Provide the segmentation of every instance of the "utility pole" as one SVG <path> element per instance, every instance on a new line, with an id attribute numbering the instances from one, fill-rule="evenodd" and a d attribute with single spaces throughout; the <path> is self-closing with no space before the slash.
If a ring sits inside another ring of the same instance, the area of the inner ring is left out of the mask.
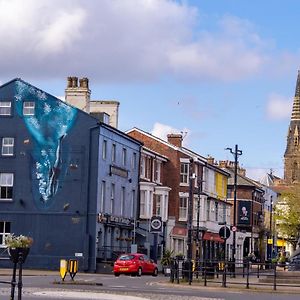
<path id="1" fill-rule="evenodd" d="M 233 225 L 235 228 L 237 224 L 236 223 L 236 213 L 237 191 L 237 174 L 238 156 L 241 155 L 242 155 L 242 151 L 238 149 L 238 145 L 235 145 L 235 151 L 232 150 L 232 148 L 227 148 L 224 150 L 229 150 L 232 155 L 233 153 L 234 157 L 234 203 L 233 207 L 234 211 L 233 221 Z M 233 239 L 232 256 L 232 260 L 233 266 L 232 271 L 233 269 L 233 275 L 235 278 L 235 265 L 236 245 L 236 231 L 233 231 Z"/>
<path id="2" fill-rule="evenodd" d="M 188 229 L 187 250 L 187 259 L 188 277 L 188 281 L 190 285 L 192 281 L 192 232 L 193 212 L 193 191 L 194 185 L 193 164 L 193 158 L 190 158 L 189 169 L 189 191 L 188 212 L 188 220 L 187 225 Z"/>

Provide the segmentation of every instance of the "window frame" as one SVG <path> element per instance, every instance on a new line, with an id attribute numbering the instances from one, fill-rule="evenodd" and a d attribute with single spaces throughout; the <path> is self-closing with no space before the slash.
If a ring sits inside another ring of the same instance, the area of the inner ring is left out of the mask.
<path id="1" fill-rule="evenodd" d="M 12 106 L 12 102 L 10 101 L 0 101 L 0 116 L 11 116 Z M 8 110 L 9 113 L 5 113 L 5 109 L 9 109 Z M 10 104 L 8 105 L 3 105 L 5 104 Z"/>
<path id="2" fill-rule="evenodd" d="M 35 102 L 33 101 L 24 101 L 23 104 L 23 116 L 34 116 L 35 114 Z M 33 104 L 31 107 L 30 105 L 26 107 L 26 104 Z"/>
<path id="3" fill-rule="evenodd" d="M 105 160 L 106 160 L 107 156 L 107 140 L 103 140 L 102 147 L 102 159 Z"/>
<path id="4" fill-rule="evenodd" d="M 11 232 L 11 222 L 5 221 L 0 221 L 0 228 L 3 227 L 3 228 L 2 232 L 1 230 L 0 233 L 0 248 L 5 248 L 7 247 L 5 243 L 5 237 L 9 235 Z M 6 230 L 8 226 L 9 230 Z M 1 223 L 3 223 L 3 226 L 2 225 Z"/>
<path id="5" fill-rule="evenodd" d="M 2 137 L 1 142 L 1 155 L 4 156 L 14 156 L 14 152 L 15 138 L 13 137 Z M 11 143 L 4 145 L 4 143 L 5 139 L 9 139 L 12 140 L 12 143 Z M 8 153 L 4 153 L 6 148 L 7 150 L 8 148 Z M 12 153 L 9 152 L 11 152 L 10 149 L 12 150 Z"/>
<path id="6" fill-rule="evenodd" d="M 122 148 L 122 165 L 125 166 L 126 166 L 127 160 L 127 149 L 126 148 Z"/>
<path id="7" fill-rule="evenodd" d="M 14 178 L 14 173 L 2 172 L 0 174 L 0 201 L 11 201 L 13 200 L 13 196 Z M 4 193 L 4 190 L 7 197 L 9 193 L 10 195 L 11 193 L 11 198 L 5 197 L 6 198 L 2 198 L 2 193 Z M 3 175 L 11 175 L 11 178 L 7 180 L 3 179 Z M 2 183 L 2 180 L 8 181 L 11 181 L 11 185 L 10 183 L 4 184 L 6 183 Z"/>
<path id="8" fill-rule="evenodd" d="M 187 221 L 188 209 L 188 197 L 186 196 L 180 196 L 179 199 L 179 213 L 178 220 L 181 221 Z M 185 205 L 182 205 L 183 204 Z"/>
<path id="9" fill-rule="evenodd" d="M 180 185 L 188 185 L 189 183 L 189 163 L 185 162 L 181 162 L 180 165 Z"/>

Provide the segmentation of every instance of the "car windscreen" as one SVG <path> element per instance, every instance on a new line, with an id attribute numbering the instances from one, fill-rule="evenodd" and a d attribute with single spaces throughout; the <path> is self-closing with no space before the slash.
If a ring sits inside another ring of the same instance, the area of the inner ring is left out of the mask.
<path id="1" fill-rule="evenodd" d="M 118 260 L 124 261 L 128 261 L 134 259 L 134 255 L 123 255 L 119 257 Z"/>

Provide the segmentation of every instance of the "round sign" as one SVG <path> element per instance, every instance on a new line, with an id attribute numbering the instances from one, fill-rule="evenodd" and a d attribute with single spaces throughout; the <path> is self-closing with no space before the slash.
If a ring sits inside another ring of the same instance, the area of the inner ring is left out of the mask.
<path id="1" fill-rule="evenodd" d="M 219 233 L 220 237 L 223 239 L 228 239 L 230 235 L 230 229 L 226 226 L 224 226 L 220 228 Z"/>
<path id="2" fill-rule="evenodd" d="M 237 227 L 236 226 L 232 226 L 232 231 L 235 232 L 237 231 Z"/>
<path id="3" fill-rule="evenodd" d="M 160 230 L 162 226 L 162 221 L 159 219 L 153 219 L 151 222 L 151 226 L 153 230 Z"/>

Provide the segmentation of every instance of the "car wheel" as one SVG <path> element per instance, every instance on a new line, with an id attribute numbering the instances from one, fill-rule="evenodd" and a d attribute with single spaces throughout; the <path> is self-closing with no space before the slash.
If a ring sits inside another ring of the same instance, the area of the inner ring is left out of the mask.
<path id="1" fill-rule="evenodd" d="M 114 273 L 115 277 L 119 277 L 120 275 L 120 273 Z"/>
<path id="2" fill-rule="evenodd" d="M 137 275 L 139 278 L 142 274 L 142 268 L 138 268 Z"/>
<path id="3" fill-rule="evenodd" d="M 158 270 L 159 269 L 155 268 L 152 274 L 152 276 L 156 276 L 154 277 L 158 276 Z"/>

